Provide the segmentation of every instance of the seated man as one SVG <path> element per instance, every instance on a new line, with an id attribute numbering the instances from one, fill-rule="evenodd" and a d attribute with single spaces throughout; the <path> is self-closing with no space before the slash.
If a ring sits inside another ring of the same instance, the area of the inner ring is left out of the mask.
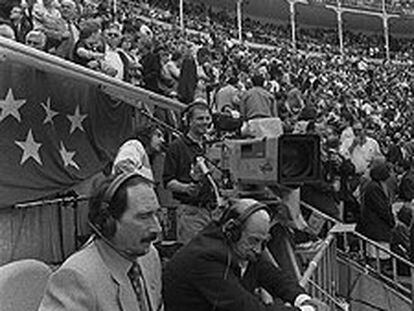
<path id="1" fill-rule="evenodd" d="M 135 172 L 128 174 L 121 174 L 104 182 L 90 198 L 89 223 L 96 236 L 78 252 L 69 257 L 58 270 L 51 275 L 42 301 L 39 310 L 65 310 L 136 311 L 158 310 L 162 307 L 161 296 L 161 266 L 158 254 L 152 243 L 157 238 L 161 228 L 156 216 L 159 206 L 153 187 L 144 177 Z"/>
<path id="2" fill-rule="evenodd" d="M 322 304 L 308 296 L 294 277 L 285 273 L 274 265 L 266 253 L 262 253 L 265 243 L 269 236 L 270 224 L 270 217 L 266 206 L 252 199 L 240 199 L 235 202 L 223 215 L 220 221 L 211 223 L 167 263 L 163 278 L 163 293 L 166 311 L 225 311 L 259 311 L 270 310 L 279 311 L 296 310 L 307 311 L 324 310 L 319 308 Z M 263 288 L 277 300 L 271 305 L 266 305 L 254 294 L 258 287 Z M 295 306 L 287 307 L 280 299 Z"/>

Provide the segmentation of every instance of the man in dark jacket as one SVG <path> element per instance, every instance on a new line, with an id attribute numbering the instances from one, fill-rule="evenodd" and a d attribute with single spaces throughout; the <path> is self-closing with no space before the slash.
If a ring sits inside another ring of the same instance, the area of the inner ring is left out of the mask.
<path id="1" fill-rule="evenodd" d="M 269 236 L 270 224 L 270 217 L 266 206 L 252 199 L 241 199 L 234 202 L 223 215 L 220 221 L 212 222 L 168 262 L 163 277 L 163 287 L 166 311 L 225 311 L 263 311 L 267 310 L 280 311 L 296 310 L 307 311 L 325 310 L 322 304 L 308 296 L 294 277 L 285 273 L 273 264 L 267 252 L 262 252 Z M 256 288 L 264 288 L 274 299 L 274 303 L 266 306 L 256 295 Z M 285 306 L 283 302 L 290 302 L 294 307 Z"/>

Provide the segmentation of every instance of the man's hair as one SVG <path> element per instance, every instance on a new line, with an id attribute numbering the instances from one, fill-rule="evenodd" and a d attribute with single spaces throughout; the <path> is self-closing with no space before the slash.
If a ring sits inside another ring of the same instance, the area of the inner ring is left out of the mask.
<path id="1" fill-rule="evenodd" d="M 264 82 L 265 80 L 263 76 L 258 74 L 255 74 L 251 79 L 253 86 L 263 87 L 264 86 Z"/>
<path id="2" fill-rule="evenodd" d="M 151 140 L 155 132 L 160 129 L 157 125 L 153 124 L 146 124 L 148 125 L 141 126 L 136 129 L 134 136 L 134 138 L 138 139 L 142 144 L 144 148 L 148 148 L 151 144 Z"/>
<path id="3" fill-rule="evenodd" d="M 205 111 L 208 111 L 211 116 L 212 113 L 210 108 L 206 102 L 202 100 L 196 100 L 187 107 L 185 111 L 186 117 L 189 122 L 193 117 L 194 115 L 194 111 L 197 109 Z"/>
<path id="4" fill-rule="evenodd" d="M 44 47 L 46 45 L 47 37 L 45 33 L 41 30 L 33 29 L 34 30 L 30 30 L 26 35 L 25 39 L 26 41 L 31 37 L 35 37 L 40 38 L 42 42 L 42 46 Z"/>
<path id="5" fill-rule="evenodd" d="M 119 175 L 112 176 L 94 185 L 94 189 L 92 190 L 92 194 L 89 200 L 89 209 L 88 218 L 90 222 L 105 234 L 106 230 L 105 226 L 109 219 L 119 220 L 127 209 L 128 202 L 127 197 L 127 190 L 129 187 L 144 183 L 150 185 L 150 183 L 144 178 L 137 174 L 132 176 L 120 184 L 113 194 L 108 198 L 108 189 L 113 186 L 113 184 Z M 109 238 L 112 236 L 107 236 L 105 237 Z M 113 234 L 116 232 L 110 232 Z"/>

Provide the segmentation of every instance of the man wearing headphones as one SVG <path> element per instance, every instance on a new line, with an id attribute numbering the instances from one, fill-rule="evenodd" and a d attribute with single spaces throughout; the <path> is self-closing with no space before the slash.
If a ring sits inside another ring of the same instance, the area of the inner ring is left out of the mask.
<path id="1" fill-rule="evenodd" d="M 204 140 L 212 121 L 211 111 L 207 104 L 202 100 L 198 100 L 188 106 L 184 112 L 184 124 L 187 129 L 186 134 L 178 138 L 171 143 L 167 151 L 164 163 L 163 180 L 164 184 L 168 190 L 172 191 L 174 198 L 180 203 L 177 209 L 177 240 L 182 243 L 186 244 L 202 229 L 211 221 L 211 210 L 209 205 L 214 199 L 210 186 L 204 177 L 193 174 L 196 170 L 197 166 L 197 158 L 205 154 L 205 147 Z"/>
<path id="2" fill-rule="evenodd" d="M 92 230 L 95 234 L 88 244 L 79 251 L 69 257 L 58 270 L 51 275 L 39 309 L 40 311 L 53 310 L 60 310 L 133 311 L 156 311 L 162 309 L 161 292 L 161 263 L 157 252 L 152 244 L 157 238 L 161 229 L 156 215 L 159 209 L 159 205 L 152 184 L 144 177 L 136 172 L 125 174 L 121 174 L 104 181 L 96 190 L 91 197 L 89 204 L 89 223 Z"/>
<path id="3" fill-rule="evenodd" d="M 270 223 L 270 215 L 266 206 L 252 199 L 241 199 L 235 201 L 224 213 L 220 221 L 212 222 L 170 260 L 167 264 L 163 276 L 163 294 L 166 311 L 286 311 L 290 310 L 305 311 L 317 311 L 324 310 L 319 302 L 307 295 L 294 277 L 284 272 L 276 266 L 264 250 L 264 246 L 269 237 Z M 258 287 L 265 289 L 275 299 L 272 305 L 266 305 L 259 299 L 255 293 Z M 293 306 L 285 306 L 284 302 L 288 302 Z"/>

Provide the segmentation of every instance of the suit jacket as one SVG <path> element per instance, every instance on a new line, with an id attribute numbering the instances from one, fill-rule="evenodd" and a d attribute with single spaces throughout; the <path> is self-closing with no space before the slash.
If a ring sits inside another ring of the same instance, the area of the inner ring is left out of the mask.
<path id="1" fill-rule="evenodd" d="M 255 288 L 262 287 L 274 297 L 293 303 L 298 295 L 306 292 L 299 286 L 297 280 L 292 276 L 275 267 L 270 261 L 263 256 L 256 262 L 249 265 L 245 273 L 241 277 L 241 270 L 231 253 L 228 245 L 218 224 L 213 222 L 197 235 L 193 240 L 177 253 L 167 264 L 163 276 L 163 296 L 165 300 L 165 311 L 222 311 L 226 310 L 231 311 L 276 311 L 299 310 L 298 308 L 284 306 L 282 302 L 278 300 L 272 306 L 265 306 L 254 294 Z"/>
<path id="2" fill-rule="evenodd" d="M 133 264 L 122 257 L 101 240 L 96 240 L 88 246 L 68 258 L 58 270 L 51 275 L 43 298 L 40 306 L 39 311 L 57 310 L 96 311 L 139 311 L 139 307 L 135 292 L 126 273 Z M 141 266 L 147 294 L 151 307 L 150 311 L 156 311 L 162 309 L 161 292 L 161 265 L 157 250 L 152 246 L 148 254 L 137 259 Z"/>
<path id="3" fill-rule="evenodd" d="M 362 199 L 362 210 L 360 219 L 357 224 L 356 229 L 358 231 L 375 241 L 390 242 L 391 236 L 391 231 L 395 224 L 394 215 L 393 217 L 390 201 L 379 182 L 371 180 L 366 187 Z"/>

